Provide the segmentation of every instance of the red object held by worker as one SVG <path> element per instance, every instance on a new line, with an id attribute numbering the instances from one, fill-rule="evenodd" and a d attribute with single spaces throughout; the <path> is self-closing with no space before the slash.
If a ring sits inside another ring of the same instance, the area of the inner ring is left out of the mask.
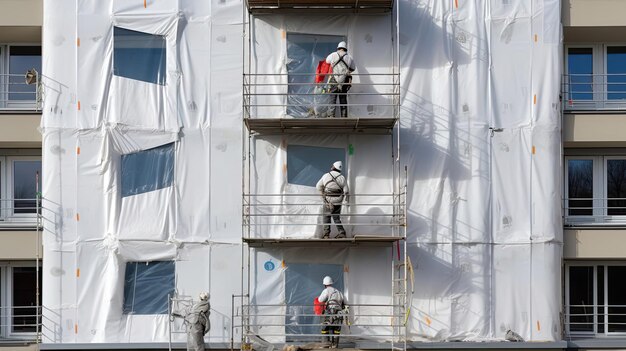
<path id="1" fill-rule="evenodd" d="M 317 65 L 315 79 L 315 83 L 321 83 L 325 81 L 326 77 L 327 74 L 331 74 L 332 72 L 332 66 L 324 60 L 320 60 Z"/>
<path id="2" fill-rule="evenodd" d="M 324 310 L 325 304 L 325 303 L 319 301 L 317 297 L 314 300 L 314 313 L 317 315 L 322 315 Z"/>

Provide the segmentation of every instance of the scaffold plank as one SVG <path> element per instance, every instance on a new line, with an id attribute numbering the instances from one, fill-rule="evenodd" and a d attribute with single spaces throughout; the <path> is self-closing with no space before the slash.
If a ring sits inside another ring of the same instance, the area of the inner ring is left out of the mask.
<path id="1" fill-rule="evenodd" d="M 281 134 L 285 133 L 300 134 L 335 133 L 376 134 L 390 134 L 397 122 L 397 118 L 389 117 L 377 117 L 375 118 L 246 118 L 245 123 L 250 132 L 258 134 Z"/>

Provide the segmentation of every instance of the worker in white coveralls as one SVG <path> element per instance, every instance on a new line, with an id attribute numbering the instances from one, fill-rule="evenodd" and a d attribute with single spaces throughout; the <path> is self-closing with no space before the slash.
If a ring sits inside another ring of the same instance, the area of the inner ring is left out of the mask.
<path id="1" fill-rule="evenodd" d="M 335 105 L 337 98 L 339 98 L 341 117 L 348 117 L 347 94 L 351 86 L 351 82 L 352 78 L 351 74 L 355 69 L 354 61 L 347 51 L 347 45 L 344 40 L 337 45 L 337 51 L 330 54 L 326 57 L 326 62 L 332 66 L 332 75 L 329 79 L 330 91 L 334 96 L 331 100 L 332 105 L 329 110 L 329 117 L 335 117 Z"/>
<path id="2" fill-rule="evenodd" d="M 324 174 L 318 182 L 316 186 L 317 190 L 321 192 L 324 204 L 323 211 L 323 238 L 326 239 L 330 237 L 331 228 L 330 230 L 331 216 L 339 232 L 336 238 L 346 238 L 346 231 L 342 225 L 340 217 L 341 209 L 343 200 L 347 197 L 349 190 L 346 178 L 341 173 L 343 164 L 341 160 L 333 163 L 330 172 Z"/>
<path id="3" fill-rule="evenodd" d="M 322 326 L 323 342 L 330 343 L 330 347 L 337 348 L 339 341 L 339 337 L 341 330 L 341 326 L 343 322 L 343 313 L 345 306 L 344 297 L 342 292 L 332 286 L 334 284 L 333 279 L 329 276 L 324 276 L 323 281 L 324 289 L 318 298 L 318 301 L 325 304 L 324 308 Z"/>
<path id="4" fill-rule="evenodd" d="M 205 351 L 204 335 L 207 334 L 210 329 L 210 323 L 209 319 L 210 311 L 209 294 L 205 292 L 199 294 L 199 301 L 192 305 L 189 313 L 185 317 L 185 322 L 187 325 L 187 350 L 200 351 Z"/>

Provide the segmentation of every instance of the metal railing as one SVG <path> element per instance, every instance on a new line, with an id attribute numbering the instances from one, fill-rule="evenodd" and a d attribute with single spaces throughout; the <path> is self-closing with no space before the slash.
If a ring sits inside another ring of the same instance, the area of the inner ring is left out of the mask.
<path id="1" fill-rule="evenodd" d="M 334 74 L 328 74 L 323 76 L 322 82 L 316 83 L 316 73 L 290 73 L 260 74 L 244 74 L 243 81 L 244 118 L 273 118 L 284 117 L 307 118 L 325 118 L 339 116 L 342 105 L 348 107 L 348 117 L 397 117 L 399 113 L 400 89 L 399 74 L 351 74 L 352 78 L 351 89 L 346 93 L 333 91 L 333 84 L 328 83 L 328 78 Z M 341 104 L 338 97 L 343 95 L 347 96 L 347 104 Z"/>
<path id="2" fill-rule="evenodd" d="M 367 340 L 390 341 L 395 338 L 397 342 L 405 336 L 394 333 L 394 326 L 405 326 L 405 315 L 394 315 L 394 304 L 351 304 L 338 315 L 343 316 L 342 321 L 324 323 L 325 316 L 314 314 L 314 305 L 284 304 L 250 304 L 242 306 L 242 332 L 244 339 L 250 341 L 251 337 L 271 342 L 322 342 L 323 335 L 321 331 L 324 325 L 341 327 L 340 341 L 353 342 Z"/>
<path id="3" fill-rule="evenodd" d="M 243 194 L 243 216 L 244 226 L 250 229 L 249 238 L 257 238 L 271 232 L 282 231 L 284 237 L 301 234 L 306 227 L 318 227 L 324 225 L 324 217 L 334 216 L 327 207 L 325 198 L 320 194 Z M 401 236 L 399 228 L 405 226 L 405 203 L 406 191 L 399 194 L 351 194 L 347 195 L 339 216 L 344 228 L 353 234 L 381 234 L 393 236 Z M 331 227 L 335 225 L 333 220 Z"/>
<path id="4" fill-rule="evenodd" d="M 17 228 L 24 229 L 36 229 L 39 223 L 40 226 L 42 222 L 38 222 L 37 213 L 42 213 L 41 200 L 37 204 L 37 199 L 33 198 L 13 199 L 8 199 L 0 199 L 0 229 L 6 228 L 11 229 Z"/>
<path id="5" fill-rule="evenodd" d="M 568 74 L 563 76 L 562 89 L 563 110 L 578 110 L 582 111 L 607 110 L 626 110 L 626 74 Z"/>
<path id="6" fill-rule="evenodd" d="M 41 332 L 41 317 L 42 319 L 41 307 L 35 306 L 0 306 L 0 346 L 4 343 L 14 343 L 19 342 L 36 343 L 40 340 L 39 336 Z"/>
<path id="7" fill-rule="evenodd" d="M 42 100 L 42 89 L 38 75 L 32 84 L 27 84 L 23 74 L 0 74 L 0 111 L 5 110 L 14 110 L 37 111 L 41 110 Z"/>
<path id="8" fill-rule="evenodd" d="M 563 198 L 563 208 L 564 224 L 570 226 L 603 225 L 626 225 L 626 198 Z"/>
<path id="9" fill-rule="evenodd" d="M 564 321 L 566 334 L 570 336 L 608 335 L 626 335 L 626 305 L 607 305 L 601 304 L 597 305 L 591 304 L 585 304 L 583 305 L 565 305 L 565 319 Z"/>

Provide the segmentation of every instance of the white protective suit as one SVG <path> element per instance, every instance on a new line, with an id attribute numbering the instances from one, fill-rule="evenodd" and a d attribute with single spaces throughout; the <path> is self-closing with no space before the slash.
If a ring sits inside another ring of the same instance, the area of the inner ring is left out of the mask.
<path id="1" fill-rule="evenodd" d="M 200 300 L 192 306 L 190 311 L 185 318 L 185 321 L 187 325 L 187 350 L 192 351 L 205 351 L 204 335 L 210 330 L 210 324 L 209 317 L 210 305 L 208 300 Z"/>
<path id="2" fill-rule="evenodd" d="M 333 77 L 337 83 L 341 83 L 345 82 L 346 78 L 351 72 L 355 70 L 355 66 L 353 58 L 347 53 L 348 52 L 339 54 L 339 50 L 327 55 L 326 62 L 332 66 L 333 70 Z"/>
<path id="3" fill-rule="evenodd" d="M 329 203 L 335 205 L 339 205 L 343 202 L 345 195 L 349 194 L 349 189 L 346 178 L 338 171 L 333 169 L 329 172 L 323 175 L 320 179 L 316 185 L 317 190 L 321 192 L 323 195 L 325 203 Z"/>

